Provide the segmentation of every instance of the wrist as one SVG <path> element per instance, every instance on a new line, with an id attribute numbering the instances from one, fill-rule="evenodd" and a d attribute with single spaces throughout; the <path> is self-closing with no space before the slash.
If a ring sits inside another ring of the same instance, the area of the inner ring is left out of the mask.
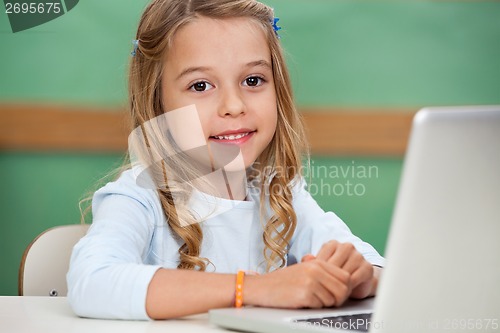
<path id="1" fill-rule="evenodd" d="M 248 305 L 263 306 L 261 293 L 262 295 L 263 286 L 261 282 L 263 276 L 257 275 L 245 275 L 245 283 L 243 291 L 243 295 L 244 305 Z"/>
<path id="2" fill-rule="evenodd" d="M 237 272 L 236 276 L 235 297 L 235 302 L 234 306 L 237 308 L 241 308 L 243 305 L 243 291 L 245 272 L 241 270 Z"/>

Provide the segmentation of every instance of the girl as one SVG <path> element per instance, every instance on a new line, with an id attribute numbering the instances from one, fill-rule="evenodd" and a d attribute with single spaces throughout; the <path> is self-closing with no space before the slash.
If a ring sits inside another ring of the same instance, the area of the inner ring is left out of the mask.
<path id="1" fill-rule="evenodd" d="M 294 308 L 340 306 L 348 298 L 364 298 L 375 294 L 380 268 L 384 259 L 368 244 L 355 237 L 341 220 L 331 212 L 325 213 L 308 193 L 300 173 L 304 136 L 301 120 L 293 104 L 290 81 L 277 34 L 272 9 L 254 0 L 154 0 L 146 9 L 139 24 L 129 77 L 129 98 L 134 130 L 129 139 L 131 165 L 115 182 L 109 183 L 93 195 L 93 223 L 88 233 L 74 248 L 68 274 L 69 302 L 78 315 L 87 317 L 133 319 L 165 319 L 203 312 L 213 308 L 246 305 Z M 253 270 L 261 274 L 243 274 Z"/>

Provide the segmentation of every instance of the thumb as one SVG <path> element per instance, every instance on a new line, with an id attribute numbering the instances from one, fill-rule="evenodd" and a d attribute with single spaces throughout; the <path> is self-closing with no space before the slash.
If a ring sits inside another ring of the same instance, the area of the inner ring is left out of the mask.
<path id="1" fill-rule="evenodd" d="M 301 262 L 305 262 L 316 259 L 316 257 L 311 254 L 306 254 L 306 255 L 302 257 Z"/>

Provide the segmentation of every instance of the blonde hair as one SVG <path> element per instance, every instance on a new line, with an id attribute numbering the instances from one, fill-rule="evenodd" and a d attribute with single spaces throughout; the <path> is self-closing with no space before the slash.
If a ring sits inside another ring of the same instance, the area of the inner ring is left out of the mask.
<path id="1" fill-rule="evenodd" d="M 221 18 L 247 17 L 259 23 L 265 33 L 271 53 L 272 67 L 276 92 L 278 118 L 276 131 L 272 140 L 254 164 L 254 177 L 259 177 L 261 210 L 261 219 L 265 219 L 264 211 L 267 201 L 273 213 L 263 224 L 263 241 L 265 245 L 264 255 L 267 271 L 285 265 L 287 249 L 296 227 L 297 218 L 292 205 L 292 183 L 300 176 L 301 160 L 306 148 L 304 131 L 301 119 L 294 105 L 290 77 L 286 67 L 282 48 L 272 26 L 273 10 L 260 2 L 251 0 L 154 0 L 146 7 L 139 24 L 136 37 L 139 42 L 136 54 L 131 60 L 129 76 L 129 106 L 132 119 L 132 128 L 142 127 L 146 122 L 165 113 L 162 101 L 161 83 L 163 58 L 177 30 L 198 17 Z M 199 257 L 203 235 L 200 225 L 196 223 L 187 223 L 183 220 L 191 218 L 182 210 L 175 206 L 171 189 L 167 185 L 157 190 L 169 227 L 184 243 L 179 249 L 180 261 L 178 268 L 205 270 L 209 259 Z M 159 174 L 166 165 L 162 164 L 158 169 Z"/>

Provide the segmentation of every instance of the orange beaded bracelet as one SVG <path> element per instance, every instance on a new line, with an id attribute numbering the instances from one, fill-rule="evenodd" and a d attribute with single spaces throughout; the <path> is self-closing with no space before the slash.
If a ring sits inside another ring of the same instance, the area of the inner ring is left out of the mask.
<path id="1" fill-rule="evenodd" d="M 245 271 L 239 270 L 236 276 L 235 299 L 235 307 L 237 308 L 241 308 L 243 304 L 243 285 L 245 273 Z"/>

